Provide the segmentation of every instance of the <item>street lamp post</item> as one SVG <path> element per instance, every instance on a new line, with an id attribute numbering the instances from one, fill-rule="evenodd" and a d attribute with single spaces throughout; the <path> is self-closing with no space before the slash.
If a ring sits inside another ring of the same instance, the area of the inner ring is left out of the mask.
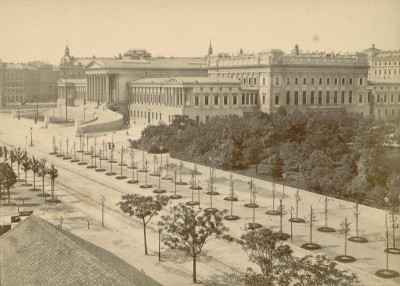
<path id="1" fill-rule="evenodd" d="M 34 128 L 30 127 L 30 136 L 31 134 L 30 141 L 30 146 L 32 147 L 33 146 L 32 139 L 32 135 L 33 129 Z"/>
<path id="2" fill-rule="evenodd" d="M 103 196 L 101 197 L 102 209 L 102 226 L 104 229 L 104 207 L 105 197 Z"/>

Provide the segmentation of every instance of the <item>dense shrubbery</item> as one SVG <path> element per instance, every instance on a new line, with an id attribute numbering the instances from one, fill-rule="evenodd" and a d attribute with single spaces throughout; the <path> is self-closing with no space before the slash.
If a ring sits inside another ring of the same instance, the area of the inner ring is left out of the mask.
<path id="1" fill-rule="evenodd" d="M 387 180 L 392 173 L 400 173 L 399 156 L 392 156 L 383 145 L 388 138 L 385 134 L 386 127 L 377 121 L 341 110 L 329 113 L 307 112 L 308 113 L 296 112 L 288 115 L 283 107 L 275 113 L 270 114 L 258 113 L 246 117 L 231 116 L 224 118 L 214 117 L 209 122 L 196 125 L 194 121 L 184 116 L 177 116 L 170 125 L 149 126 L 142 133 L 141 139 L 132 142 L 133 146 L 155 153 L 159 153 L 161 144 L 165 152 L 169 151 L 172 157 L 209 164 L 209 157 L 218 168 L 245 169 L 252 165 L 263 163 L 269 165 L 270 175 L 275 178 L 280 178 L 283 172 L 300 171 L 302 176 L 302 183 L 315 192 L 340 197 L 356 199 L 361 202 L 367 200 L 372 202 L 387 192 Z"/>

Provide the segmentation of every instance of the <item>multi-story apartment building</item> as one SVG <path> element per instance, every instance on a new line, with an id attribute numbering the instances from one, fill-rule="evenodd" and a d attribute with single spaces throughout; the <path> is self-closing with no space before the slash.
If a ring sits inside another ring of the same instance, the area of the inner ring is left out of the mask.
<path id="1" fill-rule="evenodd" d="M 56 101 L 58 97 L 58 93 L 57 82 L 59 80 L 60 74 L 58 69 L 51 65 L 43 62 L 38 61 L 37 61 L 27 63 L 36 68 L 39 74 L 39 95 L 37 100 L 40 102 L 45 102 Z"/>
<path id="2" fill-rule="evenodd" d="M 1 95 L 1 105 L 16 103 L 23 104 L 30 102 L 54 101 L 57 97 L 57 92 L 56 85 L 58 78 L 58 71 L 51 65 L 40 62 L 33 62 L 26 64 L 1 63 L 0 81 Z"/>
<path id="3" fill-rule="evenodd" d="M 384 51 L 376 49 L 374 45 L 372 47 L 364 51 L 368 56 L 369 63 L 368 92 L 369 96 L 373 98 L 373 107 L 372 112 L 375 117 L 386 120 L 400 119 L 400 51 Z"/>
<path id="4" fill-rule="evenodd" d="M 229 56 L 225 54 L 221 56 L 208 56 L 208 73 L 210 77 L 219 78 L 234 78 L 241 82 L 241 103 L 246 104 L 257 104 L 263 112 L 274 112 L 281 106 L 285 106 L 289 112 L 296 110 L 332 110 L 340 108 L 344 108 L 351 112 L 358 112 L 366 115 L 370 113 L 371 100 L 367 95 L 368 60 L 365 54 L 347 55 L 320 53 L 302 53 L 297 45 L 291 54 L 286 54 L 281 50 L 272 50 L 255 54 L 242 54 L 234 56 Z"/>
<path id="5" fill-rule="evenodd" d="M 130 119 L 132 123 L 138 123 L 157 124 L 162 122 L 167 124 L 170 123 L 175 115 L 186 115 L 197 122 L 207 122 L 212 117 L 219 116 L 238 115 L 240 116 L 247 112 L 254 112 L 257 107 L 256 102 L 251 105 L 242 103 L 239 97 L 240 93 L 240 82 L 235 79 L 225 78 L 195 77 L 174 77 L 170 78 L 147 78 L 133 81 L 128 84 L 129 110 Z"/>

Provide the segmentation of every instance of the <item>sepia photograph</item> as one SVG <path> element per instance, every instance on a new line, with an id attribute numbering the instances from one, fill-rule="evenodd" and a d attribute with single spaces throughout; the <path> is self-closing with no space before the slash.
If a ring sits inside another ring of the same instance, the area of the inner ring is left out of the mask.
<path id="1" fill-rule="evenodd" d="M 188 285 L 229 286 L 400 285 L 400 0 L 120 0 L 0 0 L 0 285 L 67 286 L 184 286 Z"/>

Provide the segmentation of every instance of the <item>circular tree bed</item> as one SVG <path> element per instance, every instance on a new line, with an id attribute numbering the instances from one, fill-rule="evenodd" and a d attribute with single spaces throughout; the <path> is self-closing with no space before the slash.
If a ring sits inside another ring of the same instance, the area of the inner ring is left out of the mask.
<path id="1" fill-rule="evenodd" d="M 58 153 L 56 152 L 49 152 L 50 155 L 56 155 Z M 78 150 L 78 152 L 79 152 L 79 151 Z"/>
<path id="2" fill-rule="evenodd" d="M 172 195 L 168 197 L 171 199 L 180 199 L 183 197 L 180 195 Z"/>
<path id="3" fill-rule="evenodd" d="M 111 160 L 113 161 L 109 160 L 106 162 L 111 163 L 117 163 L 117 161 L 115 160 Z"/>
<path id="4" fill-rule="evenodd" d="M 239 200 L 235 197 L 227 197 L 225 198 L 224 199 L 224 200 L 229 201 L 237 201 Z"/>
<path id="5" fill-rule="evenodd" d="M 35 188 L 33 188 L 31 189 L 28 190 L 34 192 L 41 191 L 43 190 L 36 188 Z"/>
<path id="6" fill-rule="evenodd" d="M 388 248 L 384 250 L 386 251 L 384 252 L 387 252 L 391 254 L 399 255 L 400 253 L 400 249 L 398 248 Z"/>
<path id="7" fill-rule="evenodd" d="M 156 189 L 152 192 L 158 194 L 164 193 L 167 191 L 163 189 Z"/>
<path id="8" fill-rule="evenodd" d="M 41 194 L 36 195 L 39 197 L 50 197 L 50 194 L 43 194 L 45 195 Z"/>
<path id="9" fill-rule="evenodd" d="M 118 166 L 129 166 L 125 163 L 121 164 L 122 163 L 118 164 Z"/>
<path id="10" fill-rule="evenodd" d="M 185 205 L 192 206 L 199 205 L 199 202 L 195 201 L 188 201 L 190 202 L 186 202 Z"/>
<path id="11" fill-rule="evenodd" d="M 316 229 L 319 231 L 322 232 L 336 232 L 336 230 L 330 227 L 320 227 Z"/>
<path id="12" fill-rule="evenodd" d="M 265 214 L 277 216 L 282 214 L 281 213 L 280 211 L 272 210 L 270 211 L 266 211 Z"/>
<path id="13" fill-rule="evenodd" d="M 141 169 L 136 172 L 144 173 L 149 172 L 149 171 L 145 169 Z"/>
<path id="14" fill-rule="evenodd" d="M 202 187 L 198 186 L 194 186 L 196 187 L 191 187 L 188 189 L 198 190 L 202 190 Z"/>
<path id="15" fill-rule="evenodd" d="M 102 157 L 102 158 L 99 159 L 101 160 L 108 160 L 110 158 L 106 157 Z M 78 150 L 78 152 L 79 152 L 79 151 Z"/>
<path id="16" fill-rule="evenodd" d="M 140 188 L 147 189 L 147 188 L 151 188 L 153 186 L 151 185 L 146 184 L 144 185 L 140 185 Z"/>
<path id="17" fill-rule="evenodd" d="M 115 177 L 115 179 L 122 180 L 122 179 L 126 179 L 128 177 L 126 176 L 119 176 Z"/>
<path id="18" fill-rule="evenodd" d="M 229 221 L 236 220 L 240 219 L 240 217 L 235 215 L 227 215 L 229 216 L 225 216 L 224 219 Z"/>
<path id="19" fill-rule="evenodd" d="M 78 165 L 87 165 L 89 163 L 85 162 L 82 162 L 78 163 Z"/>
<path id="20" fill-rule="evenodd" d="M 57 154 L 56 157 L 65 157 L 65 155 L 61 154 Z"/>
<path id="21" fill-rule="evenodd" d="M 205 213 L 209 213 L 214 214 L 219 211 L 217 210 L 219 209 L 213 208 L 207 208 L 203 210 Z"/>
<path id="22" fill-rule="evenodd" d="M 14 206 L 17 204 L 13 203 L 3 203 L 2 206 Z"/>
<path id="23" fill-rule="evenodd" d="M 300 218 L 292 218 L 288 220 L 291 222 L 296 223 L 305 223 L 305 220 Z"/>
<path id="24" fill-rule="evenodd" d="M 304 243 L 306 244 L 302 244 L 301 247 L 302 248 L 308 250 L 316 250 L 321 249 L 321 246 L 317 244 L 313 243 Z"/>
<path id="25" fill-rule="evenodd" d="M 92 153 L 90 152 L 85 152 L 84 155 L 92 155 Z"/>
<path id="26" fill-rule="evenodd" d="M 173 178 L 168 176 L 169 177 L 163 177 L 160 179 L 167 180 L 173 180 Z"/>
<path id="27" fill-rule="evenodd" d="M 63 160 L 68 160 L 73 159 L 69 156 L 65 156 L 64 158 L 63 156 Z"/>
<path id="28" fill-rule="evenodd" d="M 259 205 L 257 204 L 251 203 L 247 203 L 249 204 L 245 204 L 244 207 L 251 208 L 259 208 Z"/>
<path id="29" fill-rule="evenodd" d="M 89 169 L 93 169 L 97 167 L 98 166 L 91 165 L 86 167 Z"/>
<path id="30" fill-rule="evenodd" d="M 356 258 L 352 257 L 354 256 L 343 255 L 339 255 L 341 256 L 336 256 L 335 259 L 336 261 L 344 263 L 351 263 L 356 261 Z"/>
<path id="31" fill-rule="evenodd" d="M 262 227 L 262 225 L 258 223 L 249 223 L 248 228 L 252 230 L 257 229 Z"/>
<path id="32" fill-rule="evenodd" d="M 102 172 L 106 171 L 106 169 L 100 168 L 99 168 L 94 171 L 98 172 Z"/>
<path id="33" fill-rule="evenodd" d="M 150 175 L 151 176 L 158 177 L 161 175 L 157 173 L 152 173 L 148 175 Z"/>
<path id="34" fill-rule="evenodd" d="M 75 163 L 80 161 L 77 159 L 72 159 L 70 162 Z"/>
<path id="35" fill-rule="evenodd" d="M 20 185 L 23 186 L 33 186 L 33 184 L 28 183 L 24 184 L 26 183 Z"/>
<path id="36" fill-rule="evenodd" d="M 353 242 L 360 243 L 366 243 L 369 241 L 366 238 L 362 237 L 355 236 L 353 237 L 349 237 L 348 240 Z"/>
<path id="37" fill-rule="evenodd" d="M 136 184 L 140 181 L 136 180 L 128 180 L 127 183 L 130 184 Z"/>
<path id="38" fill-rule="evenodd" d="M 136 165 L 135 167 L 129 166 L 126 168 L 131 169 L 137 169 Z"/>
<path id="39" fill-rule="evenodd" d="M 115 172 L 107 172 L 106 175 L 108 176 L 112 176 L 118 174 Z"/>
<path id="40" fill-rule="evenodd" d="M 218 195 L 221 193 L 213 191 L 209 191 L 205 193 L 208 195 Z"/>
<path id="41" fill-rule="evenodd" d="M 377 271 L 376 271 L 375 275 L 381 278 L 394 278 L 399 276 L 399 273 L 396 271 L 388 269 L 382 269 Z"/>
<path id="42" fill-rule="evenodd" d="M 52 200 L 54 199 L 50 199 L 45 201 L 47 202 L 45 203 L 61 203 L 61 201 L 57 199 Z"/>
<path id="43" fill-rule="evenodd" d="M 188 185 L 188 183 L 186 182 L 179 181 L 181 182 L 176 182 L 176 185 Z"/>

